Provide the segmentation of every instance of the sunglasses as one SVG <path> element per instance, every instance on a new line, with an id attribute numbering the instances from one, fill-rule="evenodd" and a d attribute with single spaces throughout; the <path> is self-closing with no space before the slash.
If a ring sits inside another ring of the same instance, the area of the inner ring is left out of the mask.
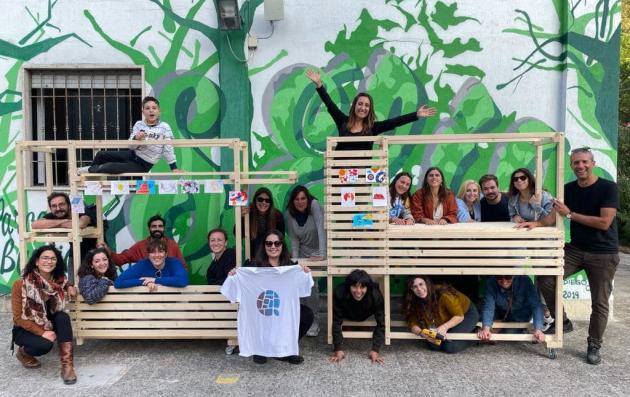
<path id="1" fill-rule="evenodd" d="M 269 198 L 258 197 L 256 200 L 258 203 L 271 203 L 271 199 Z"/>
<path id="2" fill-rule="evenodd" d="M 265 241 L 264 243 L 266 247 L 270 247 L 274 246 L 276 247 L 280 247 L 284 244 L 283 243 L 282 241 Z"/>
<path id="3" fill-rule="evenodd" d="M 501 280 L 510 281 L 513 279 L 513 276 L 509 275 L 506 275 L 502 276 L 495 276 L 498 281 L 503 281 Z"/>
<path id="4" fill-rule="evenodd" d="M 524 181 L 528 179 L 529 178 L 525 175 L 521 175 L 519 176 L 514 176 L 512 179 L 513 182 L 516 182 L 520 180 L 520 181 Z"/>

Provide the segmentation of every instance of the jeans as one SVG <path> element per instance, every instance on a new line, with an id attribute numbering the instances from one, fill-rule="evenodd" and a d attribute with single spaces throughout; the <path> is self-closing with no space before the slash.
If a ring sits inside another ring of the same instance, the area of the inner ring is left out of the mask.
<path id="1" fill-rule="evenodd" d="M 565 278 L 581 270 L 585 270 L 589 282 L 592 304 L 592 312 L 590 318 L 588 334 L 588 342 L 600 347 L 603 341 L 603 335 L 607 326 L 609 307 L 609 298 L 612 291 L 612 284 L 619 261 L 618 253 L 604 254 L 597 254 L 582 250 L 567 243 L 564 252 L 565 256 L 564 273 Z M 555 285 L 555 276 L 538 276 L 537 282 L 549 309 L 553 317 L 555 317 L 556 300 Z M 563 311 L 563 318 L 567 317 Z"/>
<path id="2" fill-rule="evenodd" d="M 15 344 L 24 348 L 27 355 L 34 356 L 40 356 L 49 352 L 52 348 L 54 343 L 43 337 L 32 333 L 20 327 L 13 326 L 13 340 Z M 53 329 L 56 334 L 58 343 L 68 342 L 72 342 L 73 338 L 70 317 L 66 312 L 61 311 L 53 314 L 49 318 L 53 325 Z"/>

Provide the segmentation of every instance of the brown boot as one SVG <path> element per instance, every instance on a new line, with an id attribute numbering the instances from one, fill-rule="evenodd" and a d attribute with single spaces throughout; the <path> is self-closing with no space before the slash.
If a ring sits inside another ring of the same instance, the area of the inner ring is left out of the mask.
<path id="1" fill-rule="evenodd" d="M 74 369 L 73 364 L 73 346 L 72 342 L 63 342 L 59 344 L 60 355 L 61 361 L 61 376 L 65 384 L 72 384 L 76 383 L 77 379 Z"/>
<path id="2" fill-rule="evenodd" d="M 16 357 L 21 363 L 25 368 L 34 369 L 32 368 L 37 368 L 41 366 L 41 363 L 34 357 L 29 355 L 25 352 L 24 348 L 20 346 L 17 351 L 16 356 Z"/>

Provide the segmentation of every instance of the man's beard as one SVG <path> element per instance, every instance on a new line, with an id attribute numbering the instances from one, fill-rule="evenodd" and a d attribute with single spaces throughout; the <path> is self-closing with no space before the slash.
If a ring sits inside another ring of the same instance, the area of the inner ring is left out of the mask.
<path id="1" fill-rule="evenodd" d="M 159 239 L 163 238 L 163 232 L 159 231 L 154 231 L 151 233 L 151 237 L 154 239 Z"/>

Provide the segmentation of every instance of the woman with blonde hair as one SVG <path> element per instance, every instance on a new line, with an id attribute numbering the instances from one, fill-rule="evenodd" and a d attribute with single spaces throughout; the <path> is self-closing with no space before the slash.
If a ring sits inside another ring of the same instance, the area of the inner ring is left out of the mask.
<path id="1" fill-rule="evenodd" d="M 474 180 L 470 179 L 463 182 L 461 185 L 456 197 L 457 205 L 457 218 L 458 222 L 480 222 L 481 220 L 480 195 L 481 189 L 478 183 Z"/>

